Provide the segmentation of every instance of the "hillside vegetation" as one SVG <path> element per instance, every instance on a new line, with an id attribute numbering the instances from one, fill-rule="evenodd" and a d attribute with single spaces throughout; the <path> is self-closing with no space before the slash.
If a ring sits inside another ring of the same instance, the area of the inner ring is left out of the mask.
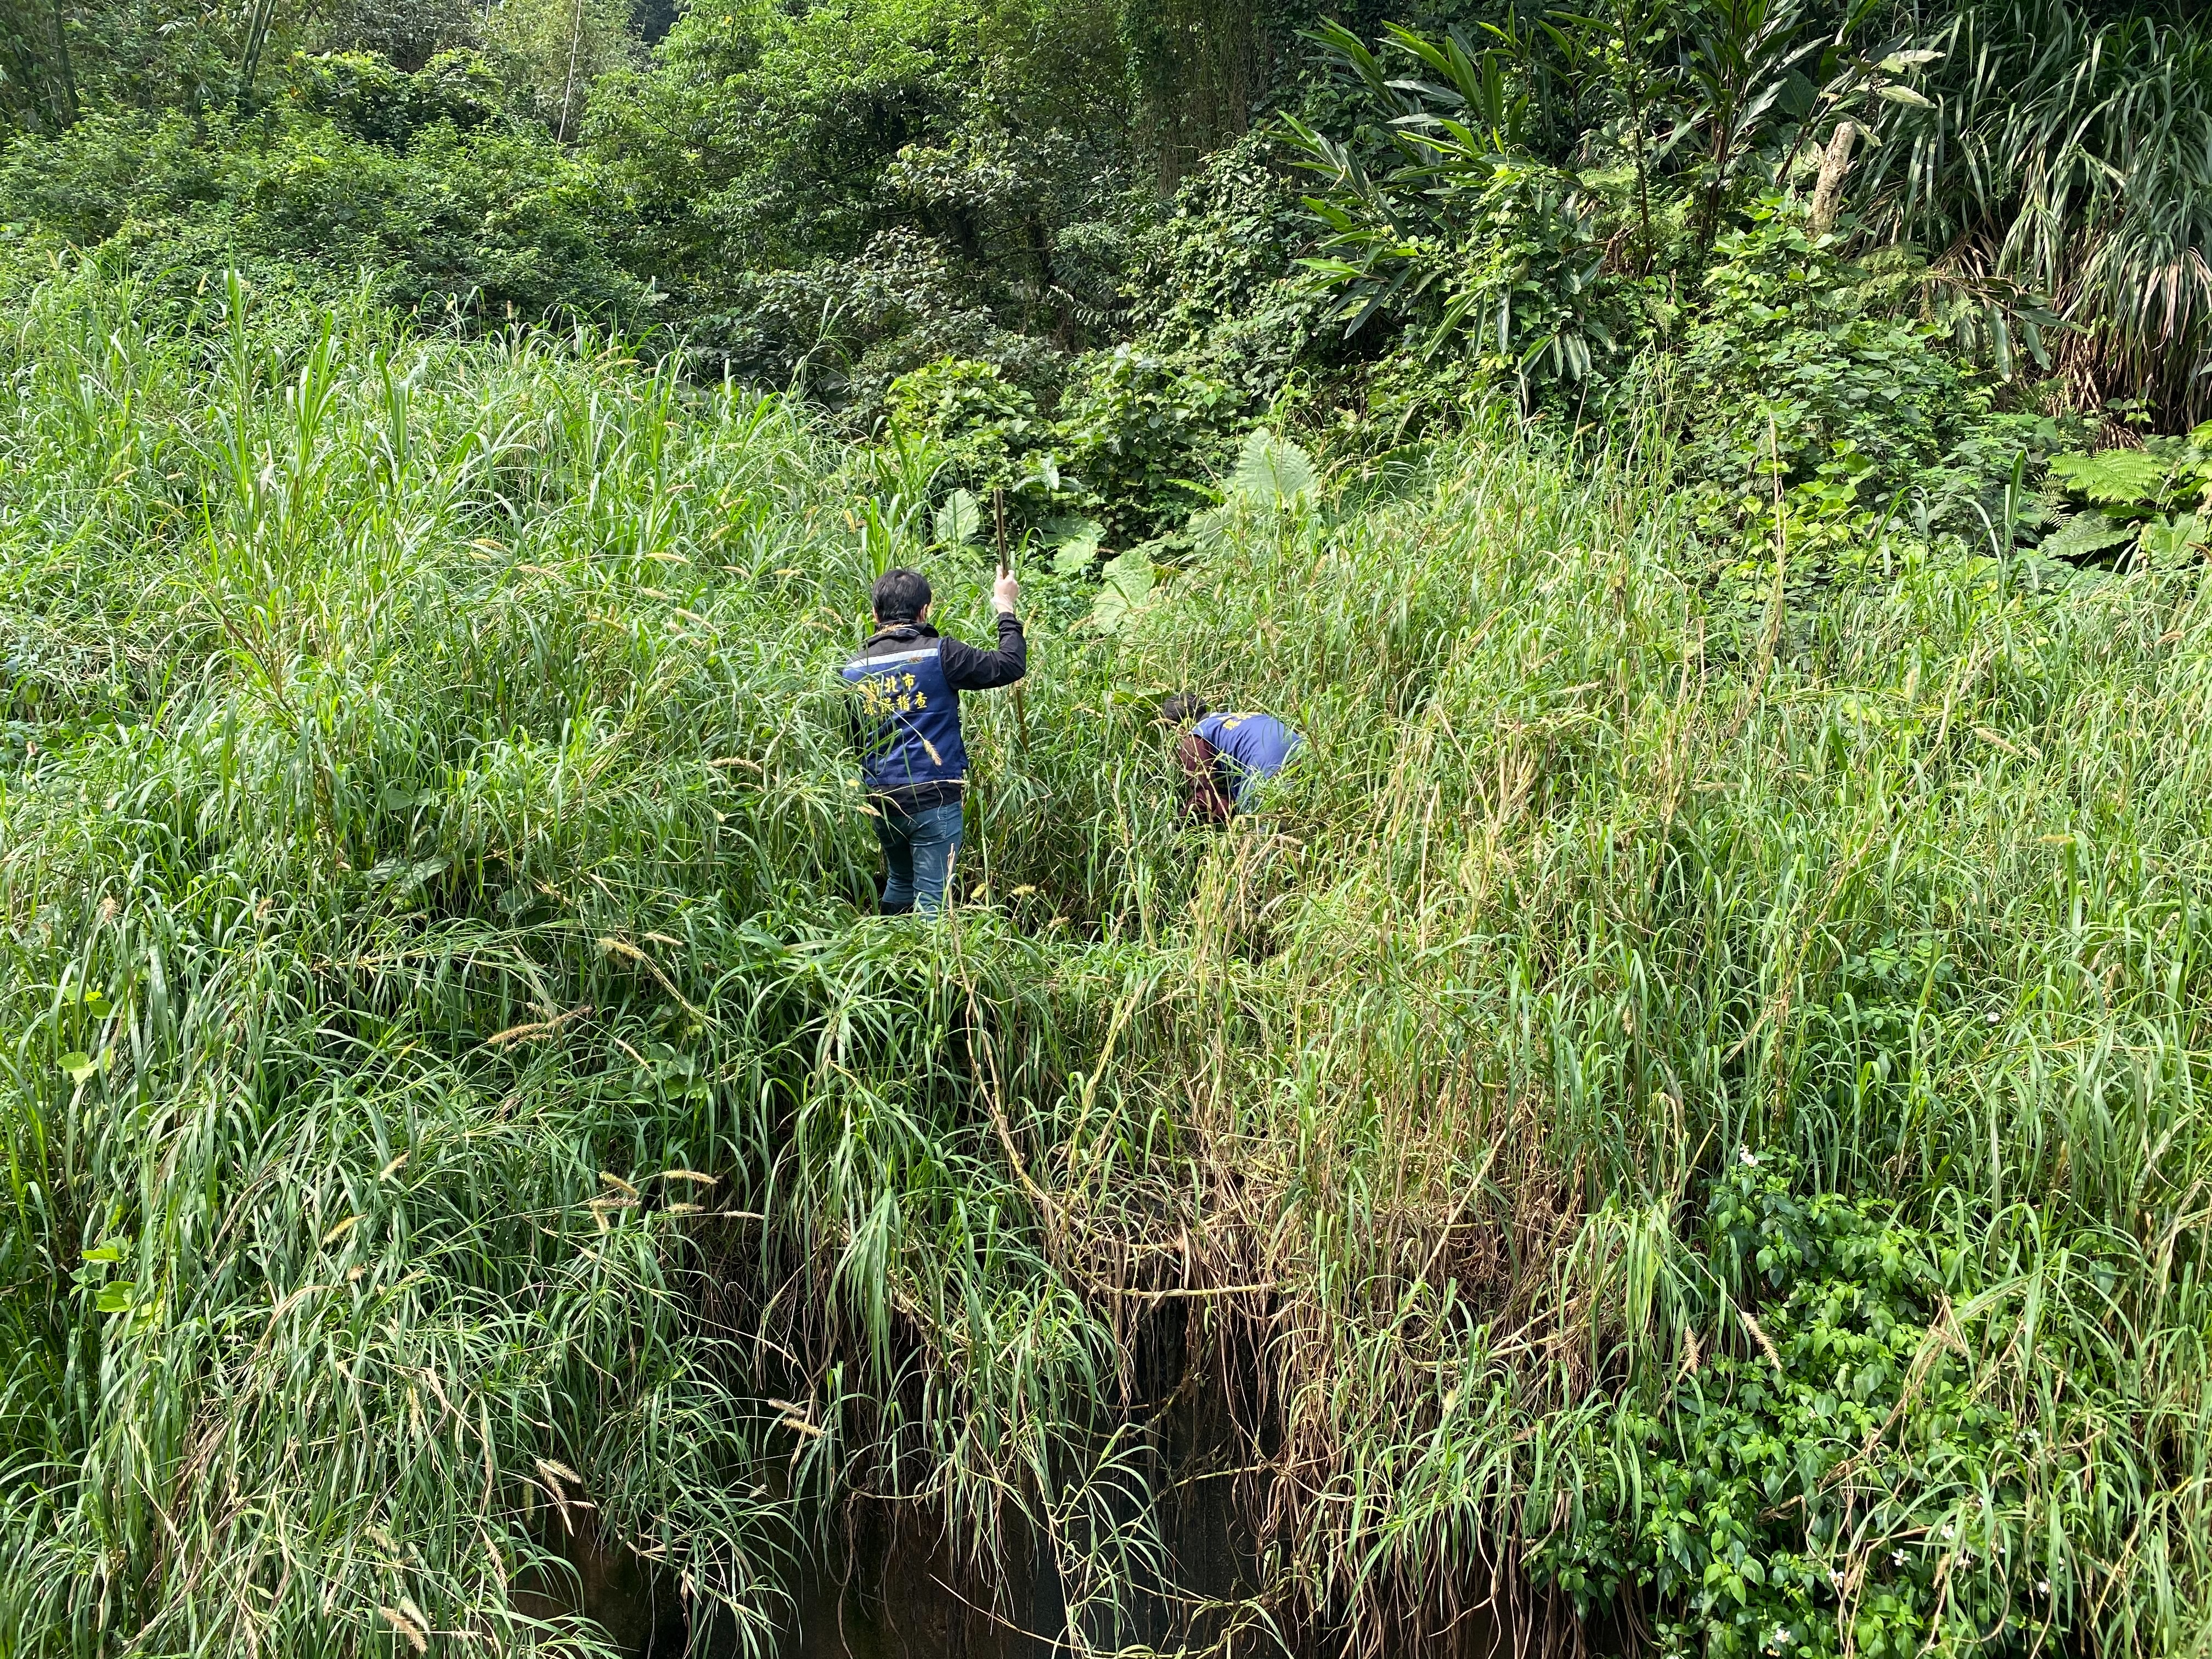
<path id="1" fill-rule="evenodd" d="M 833 674 L 874 568 L 924 560 L 973 636 L 988 556 L 934 539 L 927 450 L 851 451 L 785 398 L 689 384 L 584 335 L 404 333 L 378 310 L 261 310 L 234 284 L 199 332 L 147 332 L 138 291 L 81 271 L 28 293 L 9 335 L 0 495 L 9 749 L 0 780 L 7 1352 L 0 1644 L 23 1654 L 604 1649 L 577 1539 L 627 1553 L 702 1650 L 772 1651 L 820 1571 L 850 1574 L 855 1620 L 883 1589 L 854 1540 L 909 1539 L 989 1638 L 1033 1579 L 1073 1649 L 1479 1646 L 1478 1603 L 1547 1640 L 1588 1630 L 1706 1652 L 2176 1652 L 2205 1632 L 2208 1577 L 2204 814 L 2212 758 L 2202 562 L 2086 574 L 2039 557 L 1906 559 L 1813 607 L 1771 602 L 1741 617 L 1686 573 L 1659 422 L 1571 448 L 1500 426 L 1314 489 L 1234 488 L 1118 632 L 1084 625 L 1092 587 L 1035 566 L 1036 664 L 1024 702 L 971 700 L 975 836 L 945 922 L 878 921 Z M 1313 750 L 1273 811 L 1216 837 L 1178 830 L 1149 694 L 1188 684 L 1285 711 Z"/>
<path id="2" fill-rule="evenodd" d="M 786 1659 L 1383 1659 L 1401 1653 L 2155 1659 L 2212 1654 L 2212 33 L 2172 0 L 10 0 L 0 29 L 0 1659 L 389 1659 L 471 1651 Z M 966 836 L 946 917 L 887 917 L 839 672 L 883 571 L 920 566 L 951 629 L 981 639 L 1000 540 L 1022 577 L 1032 673 L 967 703 Z M 1307 744 L 1255 808 L 1215 833 L 1182 823 L 1164 697 L 1279 713 Z"/>

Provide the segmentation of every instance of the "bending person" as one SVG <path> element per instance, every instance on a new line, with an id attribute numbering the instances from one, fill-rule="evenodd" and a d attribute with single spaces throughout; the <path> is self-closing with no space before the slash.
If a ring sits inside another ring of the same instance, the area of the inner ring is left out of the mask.
<path id="1" fill-rule="evenodd" d="M 1176 755 L 1190 788 L 1184 815 L 1213 823 L 1226 823 L 1237 811 L 1249 807 L 1255 793 L 1266 780 L 1278 774 L 1303 745 L 1304 738 L 1275 717 L 1263 713 L 1209 713 L 1203 701 L 1188 694 L 1176 694 L 1164 701 L 1159 717 L 1171 728 L 1182 732 Z"/>
<path id="2" fill-rule="evenodd" d="M 1026 641 L 1016 612 L 1020 585 L 1010 573 L 999 577 L 992 595 L 998 614 L 998 647 L 988 652 L 942 635 L 927 622 L 933 604 L 930 585 L 919 573 L 903 568 L 887 571 L 870 590 L 875 631 L 842 672 L 853 694 L 852 719 L 865 787 L 887 867 L 879 905 L 883 914 L 937 913 L 942 907 L 962 834 L 967 759 L 961 732 L 958 694 L 1012 684 L 1026 672 Z"/>

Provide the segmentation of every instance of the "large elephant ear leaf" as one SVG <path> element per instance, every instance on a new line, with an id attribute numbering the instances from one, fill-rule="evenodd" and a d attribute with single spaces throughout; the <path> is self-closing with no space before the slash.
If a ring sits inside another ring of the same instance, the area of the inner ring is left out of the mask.
<path id="1" fill-rule="evenodd" d="M 961 545 L 973 540 L 981 526 L 981 518 L 980 502 L 971 492 L 961 488 L 955 490 L 936 511 L 934 526 L 938 541 L 949 545 Z"/>
<path id="2" fill-rule="evenodd" d="M 1103 585 L 1085 624 L 1101 634 L 1113 635 L 1120 630 L 1128 620 L 1154 593 L 1158 580 L 1149 557 L 1139 550 L 1130 550 L 1115 557 L 1104 567 Z"/>
<path id="3" fill-rule="evenodd" d="M 1279 438 L 1266 428 L 1258 428 L 1247 436 L 1228 483 L 1227 495 L 1264 510 L 1285 508 L 1312 501 L 1316 480 L 1310 456 L 1297 444 Z"/>
<path id="4" fill-rule="evenodd" d="M 1099 552 L 1104 532 L 1098 522 L 1086 518 L 1075 520 L 1060 527 L 1062 532 L 1054 538 L 1056 550 L 1053 564 L 1056 573 L 1066 576 L 1079 575 L 1089 568 Z"/>
<path id="5" fill-rule="evenodd" d="M 2171 518 L 2154 519 L 2142 526 L 2140 544 L 2148 562 L 2158 568 L 2185 563 L 2203 554 L 2212 538 L 2212 525 L 2200 515 L 2185 514 Z"/>

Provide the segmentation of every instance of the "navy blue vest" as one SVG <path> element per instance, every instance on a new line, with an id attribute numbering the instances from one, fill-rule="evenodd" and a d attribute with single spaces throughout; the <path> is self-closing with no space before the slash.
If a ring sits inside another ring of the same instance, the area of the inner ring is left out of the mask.
<path id="1" fill-rule="evenodd" d="M 915 638 L 909 642 L 885 641 L 886 648 L 853 658 L 841 671 L 855 699 L 863 779 L 870 792 L 886 793 L 965 779 L 967 759 L 961 732 L 957 695 L 947 684 L 941 665 L 939 639 Z"/>

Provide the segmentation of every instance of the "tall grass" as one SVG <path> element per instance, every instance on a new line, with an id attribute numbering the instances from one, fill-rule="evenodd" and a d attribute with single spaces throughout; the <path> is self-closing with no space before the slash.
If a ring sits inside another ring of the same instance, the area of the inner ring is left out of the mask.
<path id="1" fill-rule="evenodd" d="M 1059 626 L 1080 599 L 1045 575 L 1027 704 L 973 699 L 971 834 L 953 917 L 933 927 L 867 915 L 870 836 L 847 776 L 833 665 L 883 561 L 925 561 L 956 623 L 978 628 L 988 573 L 921 540 L 929 459 L 834 452 L 779 400 L 690 387 L 588 337 L 403 338 L 374 313 L 261 316 L 234 289 L 191 337 L 136 332 L 129 288 L 64 276 L 26 305 L 4 349 L 15 399 L 0 426 L 8 759 L 0 782 L 7 1354 L 0 1644 L 19 1652 L 351 1653 L 370 1646 L 604 1650 L 611 1638 L 579 1608 L 573 1536 L 623 1545 L 658 1572 L 702 1646 L 774 1647 L 805 1574 L 870 1514 L 937 1542 L 957 1594 L 1012 1623 L 1026 1572 L 1054 1583 L 1070 1647 L 1473 1644 L 1485 1602 L 1546 1640 L 1575 1640 L 1565 1549 L 1664 1514 L 1687 1559 L 1735 1559 L 1656 1485 L 1707 1411 L 1816 1367 L 1771 1263 L 1714 1218 L 1733 1181 L 1844 1195 L 1927 1302 L 1874 1430 L 1800 1425 L 1806 1481 L 1769 1499 L 1844 1521 L 1805 1545 L 1832 1646 L 1905 1575 L 1940 1586 L 1911 1640 L 2149 1655 L 2198 1641 L 2212 1601 L 2205 1332 L 2208 667 L 2195 570 L 2087 581 L 2042 565 L 1929 567 L 1779 626 L 1757 661 L 1724 655 L 1655 467 L 1629 450 L 1556 457 L 1502 437 L 1441 452 L 1386 500 L 1210 521 L 1205 551 L 1116 639 Z M 1311 744 L 1266 811 L 1214 837 L 1178 831 L 1148 694 L 1179 686 L 1285 713 Z M 1660 1638 L 1692 1595 L 1632 1569 L 1595 1601 Z M 1244 1541 L 1225 1575 L 1200 1561 L 1193 1519 L 1221 1514 Z"/>

